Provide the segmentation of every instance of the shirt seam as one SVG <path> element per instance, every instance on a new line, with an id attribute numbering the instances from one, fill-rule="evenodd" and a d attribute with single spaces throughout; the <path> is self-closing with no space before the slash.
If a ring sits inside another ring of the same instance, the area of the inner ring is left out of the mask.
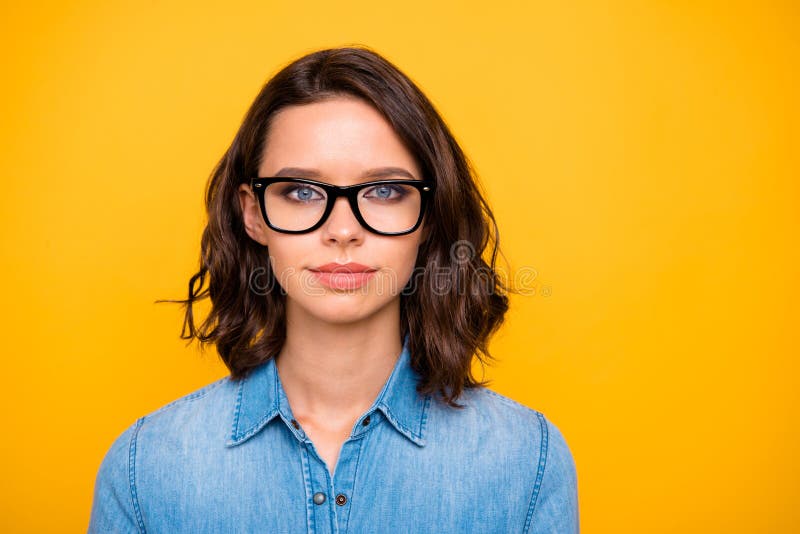
<path id="1" fill-rule="evenodd" d="M 356 485 L 358 482 L 358 475 L 360 464 L 360 458 L 364 447 L 367 441 L 360 440 L 358 444 L 358 453 L 355 462 L 355 467 L 353 475 L 353 485 L 346 516 L 344 521 L 343 532 L 348 532 L 349 520 L 353 504 L 353 497 L 357 492 Z"/>
<path id="2" fill-rule="evenodd" d="M 306 514 L 306 530 L 307 534 L 314 533 L 315 527 L 314 512 L 315 514 L 313 499 L 314 490 L 311 479 L 309 452 L 308 447 L 303 444 L 300 457 L 303 475 L 304 485 L 306 496 L 305 508 Z"/>
<path id="3" fill-rule="evenodd" d="M 239 385 L 236 398 L 234 409 L 233 419 L 232 440 L 236 440 L 239 435 L 239 419 L 240 415 L 241 405 L 243 394 L 244 381 L 248 379 L 245 377 Z"/>
<path id="4" fill-rule="evenodd" d="M 415 407 L 420 407 L 421 415 L 418 411 L 414 416 L 418 416 L 419 421 L 416 426 L 416 431 L 411 427 L 406 425 L 396 414 L 394 410 L 384 401 L 378 403 L 377 408 L 384 407 L 382 411 L 385 417 L 399 432 L 418 446 L 425 446 L 426 442 L 423 436 L 424 428 L 427 420 L 431 399 L 431 395 L 427 395 L 422 399 L 415 399 L 416 403 Z"/>
<path id="5" fill-rule="evenodd" d="M 147 415 L 142 418 L 151 418 L 173 407 L 178 404 L 189 402 L 202 398 L 228 380 L 228 377 L 224 377 L 203 387 L 198 390 L 183 396 L 170 402 Z"/>
<path id="6" fill-rule="evenodd" d="M 325 479 L 325 491 L 330 495 L 325 516 L 328 520 L 327 522 L 331 532 L 338 533 L 338 527 L 336 519 L 336 512 L 334 508 L 335 490 L 333 481 L 333 477 L 324 461 L 322 462 Z M 315 511 L 314 531 L 317 532 L 316 509 Z M 319 458 L 318 454 L 315 455 Z"/>
<path id="7" fill-rule="evenodd" d="M 408 427 L 397 418 L 391 408 L 384 404 L 383 407 L 385 408 L 384 415 L 389 422 L 405 437 L 417 445 L 421 445 L 422 439 L 413 429 Z"/>
<path id="8" fill-rule="evenodd" d="M 426 395 L 422 409 L 422 416 L 420 419 L 418 430 L 418 435 L 420 436 L 420 440 L 422 440 L 425 425 L 427 420 L 429 407 L 431 400 L 431 395 Z"/>
<path id="9" fill-rule="evenodd" d="M 527 533 L 529 529 L 538 499 L 539 494 L 541 487 L 545 469 L 549 443 L 547 423 L 542 413 L 537 412 L 537 415 L 541 430 L 541 436 L 539 460 L 536 478 L 523 532 L 523 534 Z"/>
<path id="10" fill-rule="evenodd" d="M 246 383 L 251 377 L 252 373 L 239 381 L 236 396 L 233 413 L 233 421 L 231 427 L 231 436 L 226 442 L 226 446 L 236 446 L 240 445 L 262 430 L 265 425 L 274 417 L 276 413 L 280 414 L 282 419 L 286 418 L 280 410 L 280 401 L 278 380 L 274 380 L 273 404 L 269 409 L 259 420 L 245 428 L 241 423 L 242 409 L 244 404 L 243 400 L 244 390 Z M 291 429 L 292 433 L 296 435 L 295 430 Z"/>
<path id="11" fill-rule="evenodd" d="M 228 380 L 228 377 L 224 377 L 193 392 L 172 401 L 147 415 L 141 417 L 136 421 L 129 446 L 129 486 L 131 502 L 133 508 L 138 530 L 142 534 L 146 534 L 146 528 L 144 523 L 135 480 L 136 472 L 136 456 L 139 431 L 147 420 L 166 411 L 170 408 L 182 403 L 191 402 L 205 396 Z"/>
<path id="12" fill-rule="evenodd" d="M 146 532 L 140 507 L 138 497 L 135 479 L 135 473 L 136 451 L 138 435 L 140 429 L 143 424 L 145 418 L 141 417 L 137 421 L 131 437 L 129 448 L 129 481 L 131 501 L 137 523 L 137 528 L 141 534 L 146 534 Z"/>
<path id="13" fill-rule="evenodd" d="M 515 400 L 505 396 L 499 393 L 487 388 L 483 388 L 485 392 L 507 405 L 522 408 L 528 412 L 532 412 L 541 416 L 541 412 L 538 411 Z"/>

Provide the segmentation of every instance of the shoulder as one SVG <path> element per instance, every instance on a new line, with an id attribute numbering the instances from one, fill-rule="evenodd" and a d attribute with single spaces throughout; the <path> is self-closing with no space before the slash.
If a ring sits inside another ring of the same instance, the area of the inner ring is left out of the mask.
<path id="1" fill-rule="evenodd" d="M 166 441 L 171 437 L 176 440 L 187 435 L 184 431 L 196 431 L 205 426 L 209 430 L 212 425 L 221 427 L 220 420 L 224 421 L 225 414 L 232 413 L 237 388 L 234 382 L 227 376 L 172 401 L 140 417 L 115 438 L 102 461 L 98 478 L 107 476 L 122 475 L 125 470 L 133 467 L 143 435 L 147 435 L 148 443 Z"/>
<path id="2" fill-rule="evenodd" d="M 478 409 L 495 416 L 501 421 L 522 426 L 536 438 L 543 452 L 547 451 L 560 457 L 572 456 L 564 436 L 558 427 L 543 413 L 533 408 L 527 406 L 513 399 L 487 388 L 480 388 L 476 396 Z"/>
<path id="3" fill-rule="evenodd" d="M 432 403 L 434 413 L 440 414 L 443 419 L 463 420 L 468 419 L 492 428 L 495 433 L 504 429 L 529 436 L 538 440 L 547 438 L 550 433 L 558 434 L 557 438 L 563 439 L 555 425 L 541 412 L 525 405 L 509 397 L 485 387 L 477 387 L 465 390 L 456 402 L 464 408 L 455 408 L 448 406 L 441 401 Z"/>
<path id="4" fill-rule="evenodd" d="M 152 425 L 172 421 L 179 422 L 183 419 L 204 409 L 208 409 L 214 404 L 230 401 L 235 393 L 236 383 L 226 376 L 172 401 L 145 415 L 140 418 L 142 424 Z"/>
<path id="5" fill-rule="evenodd" d="M 452 408 L 441 402 L 433 403 L 432 417 L 448 432 L 461 432 L 479 436 L 483 446 L 507 457 L 517 458 L 520 463 L 534 464 L 539 479 L 546 473 L 558 478 L 575 479 L 575 464 L 571 450 L 560 428 L 542 412 L 485 387 L 467 389 L 457 401 L 463 408 Z"/>
<path id="6" fill-rule="evenodd" d="M 478 396 L 485 410 L 489 411 L 511 424 L 516 423 L 527 430 L 539 447 L 540 459 L 541 464 L 551 463 L 550 469 L 562 472 L 570 470 L 574 472 L 574 460 L 569 446 L 559 427 L 543 413 L 487 388 L 481 388 Z"/>
<path id="7" fill-rule="evenodd" d="M 476 388 L 466 398 L 476 417 L 491 426 L 494 439 L 506 440 L 505 450 L 519 452 L 516 468 L 533 475 L 525 532 L 535 533 L 554 532 L 575 533 L 579 531 L 577 481 L 576 466 L 572 452 L 561 429 L 541 412 L 487 388 Z M 525 456 L 526 443 L 529 451 Z"/>
<path id="8" fill-rule="evenodd" d="M 168 436 L 181 436 L 183 432 L 174 432 L 182 427 L 201 424 L 215 408 L 222 406 L 221 398 L 230 397 L 231 384 L 227 376 L 169 403 L 138 419 L 115 438 L 102 460 L 96 476 L 89 528 L 89 533 L 102 532 L 144 532 L 143 514 L 136 484 L 140 463 L 142 434 L 146 432 L 151 436 L 150 442 L 164 443 Z"/>
<path id="9" fill-rule="evenodd" d="M 541 428 L 546 420 L 544 414 L 511 398 L 486 387 L 479 387 L 466 390 L 460 402 L 484 417 L 490 416 L 496 417 L 498 422 L 514 423 L 535 426 Z"/>
<path id="10" fill-rule="evenodd" d="M 180 454 L 171 454 L 164 451 L 186 450 L 185 440 L 190 436 L 205 436 L 214 428 L 212 432 L 224 432 L 219 419 L 232 410 L 236 388 L 229 378 L 225 377 L 202 387 L 167 404 L 139 418 L 115 438 L 103 458 L 96 476 L 89 532 L 144 532 L 143 513 L 140 505 L 142 458 L 148 458 L 146 465 L 151 472 L 155 463 L 170 469 L 163 460 L 178 458 Z"/>

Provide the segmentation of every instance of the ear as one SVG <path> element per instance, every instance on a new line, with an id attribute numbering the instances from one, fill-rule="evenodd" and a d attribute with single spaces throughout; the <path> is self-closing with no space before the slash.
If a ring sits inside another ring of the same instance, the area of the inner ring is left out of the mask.
<path id="1" fill-rule="evenodd" d="M 268 246 L 267 237 L 267 228 L 261 213 L 258 201 L 248 184 L 240 184 L 238 191 L 239 201 L 245 229 L 250 238 L 264 246 Z"/>

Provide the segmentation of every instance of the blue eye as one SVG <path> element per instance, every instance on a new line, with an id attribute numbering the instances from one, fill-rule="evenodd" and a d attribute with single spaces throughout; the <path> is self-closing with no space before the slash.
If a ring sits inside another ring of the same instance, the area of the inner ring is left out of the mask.
<path id="1" fill-rule="evenodd" d="M 399 185 L 391 185 L 387 184 L 385 185 L 379 185 L 368 189 L 364 195 L 364 198 L 379 200 L 399 200 L 408 194 L 403 186 Z"/>
<path id="2" fill-rule="evenodd" d="M 308 202 L 316 200 L 325 200 L 325 192 L 307 185 L 295 185 L 285 188 L 281 193 L 281 195 L 291 200 L 302 202 Z"/>

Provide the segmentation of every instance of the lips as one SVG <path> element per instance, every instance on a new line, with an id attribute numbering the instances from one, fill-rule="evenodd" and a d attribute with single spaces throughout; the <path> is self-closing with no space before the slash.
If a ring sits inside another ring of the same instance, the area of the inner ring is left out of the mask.
<path id="1" fill-rule="evenodd" d="M 309 270 L 316 272 L 339 273 L 357 273 L 372 272 L 377 270 L 358 263 L 351 262 L 345 264 L 333 263 L 329 263 Z"/>
<path id="2" fill-rule="evenodd" d="M 365 285 L 376 273 L 376 269 L 357 263 L 352 262 L 346 264 L 330 263 L 311 269 L 312 274 L 321 284 L 334 289 L 356 289 Z"/>

